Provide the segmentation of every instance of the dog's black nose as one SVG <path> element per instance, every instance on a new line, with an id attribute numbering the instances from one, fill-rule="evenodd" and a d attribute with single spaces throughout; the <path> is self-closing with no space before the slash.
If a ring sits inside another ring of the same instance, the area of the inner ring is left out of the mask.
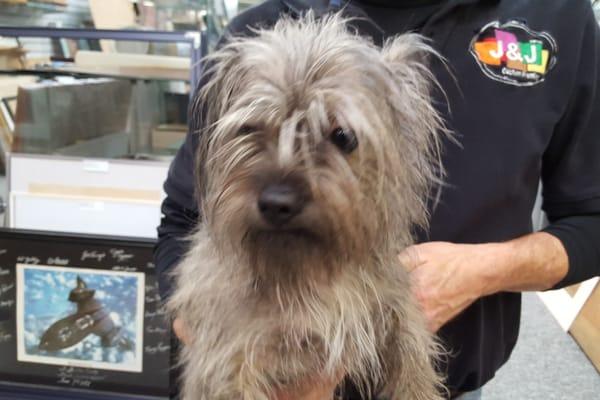
<path id="1" fill-rule="evenodd" d="M 279 226 L 286 223 L 299 213 L 303 209 L 305 201 L 300 192 L 291 185 L 287 184 L 270 184 L 260 194 L 258 200 L 258 207 L 262 215 L 266 221 L 273 225 Z"/>

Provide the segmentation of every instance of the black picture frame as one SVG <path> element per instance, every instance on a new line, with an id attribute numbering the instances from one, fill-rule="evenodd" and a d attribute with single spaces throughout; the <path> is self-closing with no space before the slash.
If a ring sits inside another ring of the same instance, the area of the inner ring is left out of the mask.
<path id="1" fill-rule="evenodd" d="M 171 333 L 160 302 L 153 258 L 154 240 L 146 239 L 7 229 L 0 228 L 0 355 L 0 399 L 116 399 L 169 399 L 169 389 L 171 353 Z M 82 271 L 98 275 L 98 279 L 113 276 L 129 276 L 140 277 L 134 282 L 143 282 L 142 293 L 138 301 L 143 303 L 143 310 L 139 335 L 144 341 L 131 340 L 141 351 L 131 351 L 140 357 L 141 371 L 113 370 L 112 366 L 97 368 L 88 365 L 80 366 L 76 361 L 67 359 L 64 365 L 33 361 L 19 361 L 18 354 L 19 337 L 23 337 L 22 322 L 18 331 L 18 311 L 21 306 L 21 318 L 25 318 L 22 306 L 24 289 L 19 289 L 18 284 L 23 285 L 23 270 L 35 270 L 44 268 L 53 274 L 64 269 L 69 276 Z M 17 283 L 19 269 L 21 281 Z"/>

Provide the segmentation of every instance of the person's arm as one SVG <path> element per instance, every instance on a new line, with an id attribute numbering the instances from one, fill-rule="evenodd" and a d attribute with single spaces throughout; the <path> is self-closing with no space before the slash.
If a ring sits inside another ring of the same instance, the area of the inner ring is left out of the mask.
<path id="1" fill-rule="evenodd" d="M 160 225 L 158 228 L 158 240 L 154 250 L 154 261 L 156 266 L 159 288 L 159 292 L 162 299 L 166 299 L 170 295 L 172 288 L 172 284 L 169 273 L 184 255 L 187 250 L 186 236 L 191 232 L 199 219 L 197 212 L 187 209 L 179 204 L 174 199 L 167 197 L 163 202 L 161 208 L 162 216 Z"/>
<path id="2" fill-rule="evenodd" d="M 573 34 L 574 55 L 570 61 L 571 70 L 569 76 L 572 81 L 561 120 L 557 123 L 542 159 L 543 207 L 552 223 L 542 232 L 533 233 L 507 242 L 469 245 L 442 242 L 426 243 L 409 248 L 400 257 L 402 264 L 411 272 L 415 293 L 430 321 L 431 328 L 436 330 L 480 297 L 503 291 L 544 290 L 576 283 L 600 274 L 600 30 L 589 3 L 580 3 L 578 12 L 586 14 L 581 20 L 581 30 Z"/>
<path id="3" fill-rule="evenodd" d="M 543 232 L 535 233 L 504 243 L 468 244 L 458 244 L 446 242 L 429 242 L 410 247 L 400 255 L 400 262 L 410 273 L 415 295 L 429 323 L 430 329 L 435 332 L 480 297 L 504 291 L 543 290 L 550 288 L 563 279 L 568 269 L 568 257 L 562 243 L 553 235 Z"/>
<path id="4" fill-rule="evenodd" d="M 158 228 L 158 240 L 154 250 L 154 260 L 156 267 L 160 294 L 162 299 L 166 299 L 171 291 L 172 284 L 169 272 L 176 265 L 187 250 L 187 243 L 185 239 L 200 219 L 197 210 L 194 194 L 194 177 L 193 172 L 195 148 L 197 139 L 190 132 L 171 165 L 164 187 L 167 196 L 163 202 L 161 209 L 162 215 L 161 222 Z"/>
<path id="5" fill-rule="evenodd" d="M 433 331 L 437 330 L 477 299 L 481 297 L 503 291 L 522 291 L 554 289 L 578 282 L 594 276 L 600 276 L 600 214 L 569 217 L 554 221 L 544 232 L 533 233 L 504 243 L 470 244 L 457 244 L 445 242 L 431 242 L 412 246 L 400 255 L 401 262 L 410 272 L 416 297 L 420 303 Z"/>
<path id="6" fill-rule="evenodd" d="M 551 217 L 551 224 L 543 230 L 553 235 L 561 241 L 567 253 L 569 260 L 569 267 L 568 272 L 562 279 L 551 288 L 556 289 L 575 284 L 595 276 L 600 276 L 600 213 L 593 215 L 580 215 L 562 218 L 557 220 Z"/>

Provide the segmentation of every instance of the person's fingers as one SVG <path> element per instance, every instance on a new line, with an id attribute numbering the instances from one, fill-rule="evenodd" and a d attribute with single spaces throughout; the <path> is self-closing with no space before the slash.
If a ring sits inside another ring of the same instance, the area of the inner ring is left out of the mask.
<path id="1" fill-rule="evenodd" d="M 343 380 L 345 376 L 346 375 L 344 370 L 338 370 L 333 376 L 332 381 L 335 385 L 336 386 L 340 384 Z"/>
<path id="2" fill-rule="evenodd" d="M 340 370 L 333 375 L 326 375 L 303 381 L 286 388 L 284 388 L 277 390 L 274 399 L 277 400 L 329 400 L 333 398 L 335 388 L 340 384 L 344 377 L 344 371 Z"/>
<path id="3" fill-rule="evenodd" d="M 178 339 L 185 344 L 189 344 L 189 337 L 183 321 L 179 318 L 176 318 L 173 322 L 173 330 Z"/>
<path id="4" fill-rule="evenodd" d="M 408 247 L 401 252 L 398 257 L 400 264 L 410 273 L 420 265 L 422 265 L 424 262 L 419 254 L 419 245 L 414 245 Z"/>
<path id="5" fill-rule="evenodd" d="M 315 390 L 315 387 L 309 383 L 305 386 L 313 396 L 306 399 L 322 400 L 320 399 L 327 400 L 332 399 L 336 388 L 342 381 L 345 375 L 343 370 L 340 370 L 332 375 L 326 375 L 316 382 L 321 389 Z"/>

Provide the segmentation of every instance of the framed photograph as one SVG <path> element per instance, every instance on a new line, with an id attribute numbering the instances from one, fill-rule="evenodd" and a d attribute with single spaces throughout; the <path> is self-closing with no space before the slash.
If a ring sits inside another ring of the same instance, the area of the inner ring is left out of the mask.
<path id="1" fill-rule="evenodd" d="M 9 229 L 0 228 L 0 400 L 34 400 L 42 398 L 50 400 L 168 400 L 176 373 L 173 364 L 172 339 L 170 327 L 158 290 L 158 280 L 153 260 L 154 240 L 148 239 Z"/>
<path id="2" fill-rule="evenodd" d="M 81 268 L 17 264 L 17 317 L 17 361 L 135 372 L 142 372 L 144 293 L 144 274 L 139 272 L 103 271 Z"/>

